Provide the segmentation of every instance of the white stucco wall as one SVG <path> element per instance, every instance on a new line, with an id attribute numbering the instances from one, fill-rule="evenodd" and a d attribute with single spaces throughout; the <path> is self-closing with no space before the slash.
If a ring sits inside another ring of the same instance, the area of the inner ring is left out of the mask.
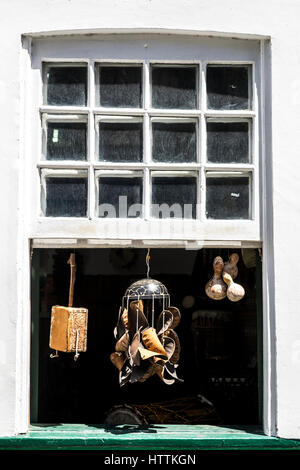
<path id="1" fill-rule="evenodd" d="M 132 31 L 164 31 L 237 35 L 271 36 L 272 62 L 272 140 L 267 143 L 269 151 L 272 143 L 273 161 L 273 194 L 269 194 L 269 204 L 267 208 L 269 242 L 264 251 L 265 261 L 272 271 L 272 235 L 274 239 L 274 264 L 275 278 L 265 283 L 265 288 L 269 288 L 271 323 L 276 325 L 276 342 L 272 341 L 273 367 L 271 379 L 272 393 L 272 411 L 278 436 L 300 438 L 300 327 L 299 310 L 300 298 L 298 265 L 300 265 L 300 252 L 297 247 L 300 224 L 300 199 L 296 196 L 299 190 L 300 144 L 300 38 L 299 31 L 300 3 L 296 0 L 254 0 L 248 2 L 238 0 L 97 0 L 1 0 L 0 92 L 1 110 L 1 133 L 0 148 L 2 176 L 0 210 L 2 222 L 0 288 L 1 294 L 0 333 L 0 435 L 7 435 L 26 431 L 28 420 L 28 411 L 22 390 L 29 387 L 27 369 L 28 357 L 24 357 L 24 347 L 29 339 L 28 322 L 24 321 L 22 314 L 27 309 L 28 285 L 24 271 L 28 269 L 28 260 L 24 252 L 27 247 L 22 222 L 26 197 L 22 192 L 23 172 L 23 151 L 22 118 L 21 85 L 24 78 L 20 74 L 22 57 L 21 34 L 57 31 L 88 32 L 105 30 L 118 31 L 125 29 Z M 273 200 L 274 232 L 272 232 L 272 196 Z M 275 433 L 274 427 L 268 429 Z"/>

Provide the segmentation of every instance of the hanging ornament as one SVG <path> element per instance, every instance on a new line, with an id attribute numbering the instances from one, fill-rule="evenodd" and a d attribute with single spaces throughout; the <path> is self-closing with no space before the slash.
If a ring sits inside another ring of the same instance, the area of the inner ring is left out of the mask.
<path id="1" fill-rule="evenodd" d="M 122 300 L 122 305 L 119 310 L 118 321 L 114 331 L 116 341 L 115 352 L 110 355 L 111 362 L 119 369 L 119 382 L 121 387 L 127 383 L 144 382 L 156 373 L 164 383 L 170 385 L 178 381 L 182 382 L 176 372 L 180 356 L 180 341 L 174 330 L 180 322 L 180 313 L 179 309 L 170 305 L 170 297 L 165 285 L 158 281 L 150 278 L 150 249 L 148 249 L 146 257 L 147 277 L 136 282 L 128 287 Z"/>
<path id="2" fill-rule="evenodd" d="M 205 287 L 205 291 L 207 296 L 215 300 L 223 300 L 226 296 L 226 291 L 227 287 L 225 283 L 222 278 L 222 273 L 224 266 L 223 260 L 220 256 L 214 257 L 213 266 L 214 274 L 212 278 L 208 282 Z"/>
<path id="3" fill-rule="evenodd" d="M 234 253 L 229 256 L 229 260 L 224 263 L 223 259 L 219 256 L 215 257 L 213 263 L 214 276 L 208 281 L 205 287 L 205 291 L 208 297 L 214 300 L 222 300 L 227 296 L 228 299 L 233 302 L 237 302 L 243 298 L 245 294 L 245 290 L 241 285 L 232 281 L 238 276 L 238 269 L 237 264 L 239 260 L 239 255 L 236 253 Z"/>
<path id="4" fill-rule="evenodd" d="M 223 279 L 226 283 L 228 285 L 227 292 L 227 298 L 233 302 L 236 302 L 240 300 L 244 297 L 245 293 L 245 291 L 243 287 L 239 284 L 235 283 L 232 278 L 231 275 L 225 272 L 224 274 L 223 272 Z"/>
<path id="5" fill-rule="evenodd" d="M 234 279 L 237 277 L 238 273 L 238 269 L 237 264 L 239 260 L 239 255 L 236 253 L 234 253 L 229 256 L 229 260 L 224 264 L 223 272 L 227 273 Z"/>
<path id="6" fill-rule="evenodd" d="M 87 348 L 87 333 L 88 311 L 86 308 L 74 308 L 73 304 L 74 288 L 76 272 L 75 254 L 72 253 L 67 263 L 70 264 L 70 277 L 69 300 L 68 307 L 62 306 L 53 306 L 51 313 L 50 339 L 49 344 L 50 348 L 55 349 L 55 354 L 51 354 L 50 357 L 53 358 L 58 357 L 58 351 L 67 352 L 75 352 L 74 360 L 77 360 L 80 352 L 85 352 Z"/>

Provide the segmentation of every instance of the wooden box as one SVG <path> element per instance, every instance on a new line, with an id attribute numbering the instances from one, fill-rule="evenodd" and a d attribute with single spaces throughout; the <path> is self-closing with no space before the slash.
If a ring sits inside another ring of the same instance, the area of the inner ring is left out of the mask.
<path id="1" fill-rule="evenodd" d="M 51 313 L 50 340 L 49 344 L 51 349 L 64 352 L 85 352 L 87 348 L 87 332 L 88 310 L 84 308 L 79 308 L 59 306 L 53 306 Z"/>

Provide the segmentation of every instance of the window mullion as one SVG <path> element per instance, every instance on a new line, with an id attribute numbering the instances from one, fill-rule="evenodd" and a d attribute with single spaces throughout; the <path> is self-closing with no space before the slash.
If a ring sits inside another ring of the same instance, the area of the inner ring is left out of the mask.
<path id="1" fill-rule="evenodd" d="M 95 106 L 95 80 L 94 61 L 89 60 L 88 67 L 88 91 L 89 103 L 88 126 L 88 131 L 87 154 L 87 161 L 89 162 L 88 181 L 88 218 L 93 219 L 95 215 L 95 210 L 96 206 L 95 202 L 95 193 L 96 195 L 95 186 L 94 166 L 95 158 L 95 130 L 94 115 L 93 110 Z"/>
<path id="2" fill-rule="evenodd" d="M 143 143 L 144 149 L 143 156 L 145 165 L 144 171 L 143 200 L 144 212 L 144 216 L 145 220 L 149 220 L 151 216 L 150 210 L 151 204 L 151 176 L 149 166 L 152 160 L 151 155 L 151 120 L 148 111 L 151 105 L 150 74 L 150 69 L 149 62 L 148 60 L 144 62 L 143 75 L 144 97 L 143 95 L 145 112 L 144 117 L 144 134 Z"/>
<path id="3" fill-rule="evenodd" d="M 150 198 L 151 190 L 151 178 L 149 166 L 151 161 L 151 131 L 150 127 L 151 125 L 151 121 L 148 113 L 145 113 L 144 118 L 144 139 L 143 143 L 144 145 L 144 161 L 146 165 L 144 172 L 143 205 L 144 203 L 144 216 L 147 221 L 150 217 L 150 208 L 151 202 Z"/>
<path id="4" fill-rule="evenodd" d="M 198 188 L 197 201 L 198 205 L 197 218 L 202 222 L 204 222 L 206 215 L 205 209 L 206 199 L 206 182 L 205 167 L 207 159 L 206 154 L 207 150 L 206 139 L 206 119 L 205 115 L 206 103 L 206 89 L 205 70 L 205 66 L 201 67 L 200 86 L 200 104 L 202 113 L 200 117 L 199 124 L 199 158 L 200 168 L 198 174 Z"/>

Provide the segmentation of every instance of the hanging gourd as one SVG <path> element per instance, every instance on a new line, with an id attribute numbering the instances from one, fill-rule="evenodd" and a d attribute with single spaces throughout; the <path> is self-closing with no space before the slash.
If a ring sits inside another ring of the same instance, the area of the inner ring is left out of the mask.
<path id="1" fill-rule="evenodd" d="M 213 265 L 214 274 L 212 278 L 208 281 L 205 287 L 205 291 L 208 297 L 214 300 L 222 300 L 227 296 L 228 299 L 233 302 L 237 302 L 243 298 L 245 294 L 245 290 L 241 285 L 232 281 L 238 276 L 238 269 L 237 264 L 239 260 L 239 255 L 236 253 L 234 253 L 229 256 L 229 260 L 224 263 L 222 258 L 218 256 L 214 258 Z"/>
<path id="2" fill-rule="evenodd" d="M 146 258 L 147 270 L 147 278 L 143 279 L 132 284 L 125 292 L 119 312 L 117 325 L 114 330 L 114 335 L 116 340 L 115 351 L 110 356 L 111 361 L 119 371 L 119 382 L 121 387 L 127 383 L 144 382 L 156 373 L 165 384 L 171 385 L 177 381 L 183 381 L 177 375 L 176 371 L 180 355 L 180 341 L 174 330 L 180 322 L 180 313 L 177 307 L 170 306 L 170 297 L 166 287 L 160 282 L 149 277 L 149 265 L 150 255 L 148 250 Z M 157 311 L 160 313 L 157 319 Z"/>
<path id="3" fill-rule="evenodd" d="M 223 272 L 227 273 L 234 279 L 237 277 L 238 273 L 238 269 L 237 264 L 239 260 L 239 255 L 236 253 L 234 253 L 229 256 L 229 260 L 224 264 Z"/>
<path id="4" fill-rule="evenodd" d="M 220 256 L 214 257 L 213 266 L 214 274 L 212 278 L 208 281 L 205 287 L 205 291 L 207 296 L 215 300 L 221 300 L 226 297 L 226 293 L 227 287 L 225 283 L 222 278 L 222 273 L 224 266 L 223 260 Z"/>
<path id="5" fill-rule="evenodd" d="M 87 333 L 88 311 L 86 308 L 77 308 L 73 307 L 74 286 L 75 282 L 76 271 L 75 254 L 72 253 L 67 263 L 70 264 L 70 282 L 68 307 L 62 306 L 52 306 L 51 316 L 50 337 L 49 346 L 56 351 L 55 354 L 50 355 L 51 358 L 58 357 L 58 351 L 65 352 L 71 352 L 75 353 L 74 358 L 75 362 L 78 358 L 80 352 L 85 352 L 87 348 Z"/>
<path id="6" fill-rule="evenodd" d="M 245 291 L 243 287 L 239 284 L 235 283 L 229 273 L 223 272 L 223 279 L 226 283 L 228 285 L 227 292 L 227 298 L 233 302 L 236 302 L 240 300 L 244 297 L 245 293 Z"/>

